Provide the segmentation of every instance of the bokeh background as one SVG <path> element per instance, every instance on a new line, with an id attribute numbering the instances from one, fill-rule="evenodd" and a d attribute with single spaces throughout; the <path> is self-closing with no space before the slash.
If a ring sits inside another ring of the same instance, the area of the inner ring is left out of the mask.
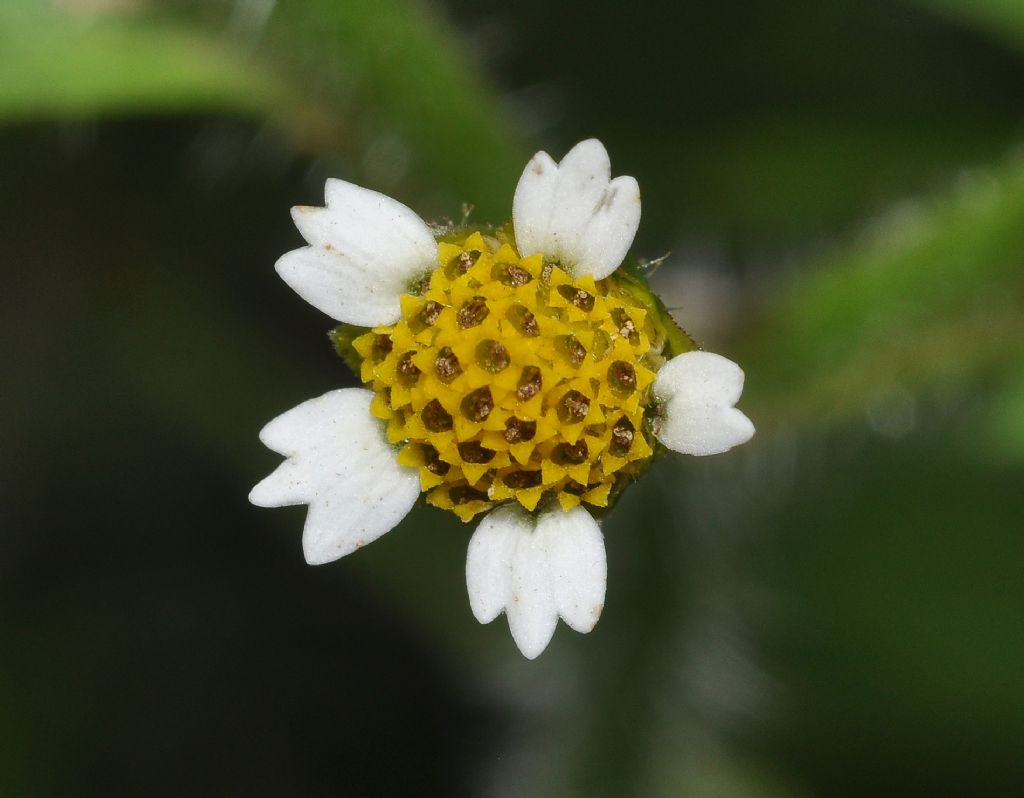
<path id="1" fill-rule="evenodd" d="M 0 796 L 694 796 L 716 798 L 874 796 L 1003 796 L 1024 794 L 1024 7 L 1020 0 L 681 0 L 677 2 L 418 0 L 0 0 Z M 558 156 L 588 135 L 606 142 L 616 174 L 636 175 L 645 197 L 637 254 L 671 254 L 653 282 L 694 337 L 746 368 L 745 409 L 759 429 L 753 443 L 720 458 L 666 458 L 625 497 L 605 525 L 610 573 L 606 614 L 589 637 L 562 628 L 539 661 L 521 659 L 502 620 L 483 628 L 470 615 L 462 573 L 469 527 L 426 507 L 372 546 L 328 567 L 306 567 L 298 544 L 304 509 L 253 509 L 245 494 L 278 460 L 256 440 L 263 422 L 305 399 L 355 382 L 324 337 L 332 321 L 299 300 L 272 272 L 276 256 L 302 243 L 286 212 L 291 205 L 320 203 L 324 178 L 338 176 L 394 195 L 428 218 L 508 219 L 517 174 L 535 149 Z"/>

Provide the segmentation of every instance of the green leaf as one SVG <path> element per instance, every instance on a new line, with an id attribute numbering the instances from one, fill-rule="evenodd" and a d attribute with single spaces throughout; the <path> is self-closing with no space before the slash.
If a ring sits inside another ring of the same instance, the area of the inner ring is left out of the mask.
<path id="1" fill-rule="evenodd" d="M 87 116 L 95 114 L 209 109 L 251 114 L 269 114 L 291 104 L 282 82 L 237 52 L 198 30 L 168 19 L 136 15 L 90 15 L 56 11 L 45 4 L 0 4 L 0 75 L 0 120 Z"/>
<path id="2" fill-rule="evenodd" d="M 757 421 L 775 424 L 798 422 L 815 423 L 848 416 L 890 388 L 914 388 L 942 378 L 957 378 L 1024 358 L 1024 160 L 1018 157 L 997 170 L 960 179 L 958 187 L 944 196 L 926 203 L 910 203 L 891 212 L 851 247 L 805 270 L 785 294 L 765 304 L 745 331 L 747 341 L 738 358 L 748 371 L 748 407 Z"/>
<path id="3" fill-rule="evenodd" d="M 912 0 L 918 5 L 937 11 L 948 17 L 962 22 L 1018 48 L 1024 47 L 1024 5 L 1018 0 Z"/>
<path id="4" fill-rule="evenodd" d="M 200 111 L 248 116 L 271 123 L 303 151 L 342 158 L 342 174 L 397 194 L 413 191 L 428 197 L 427 213 L 436 215 L 473 202 L 480 218 L 500 222 L 509 215 L 512 189 L 527 156 L 502 107 L 453 30 L 419 4 L 405 0 L 345 3 L 316 1 L 300 4 L 280 4 L 256 37 L 225 31 L 225 21 L 210 26 L 209 18 L 229 8 L 220 2 L 190 14 L 76 11 L 40 4 L 2 3 L 0 15 L 0 121 L 85 117 L 106 114 Z"/>
<path id="5" fill-rule="evenodd" d="M 406 144 L 417 154 L 421 175 L 432 186 L 453 188 L 454 208 L 466 202 L 476 205 L 476 219 L 499 223 L 510 216 L 512 191 L 528 155 L 521 141 L 512 131 L 509 117 L 487 84 L 481 69 L 470 56 L 471 48 L 454 29 L 420 3 L 403 0 L 340 2 L 333 0 L 312 0 L 302 4 L 280 4 L 275 21 L 280 36 L 279 53 L 290 56 L 293 79 L 302 90 L 318 93 L 326 103 L 370 109 L 368 138 L 372 144 L 381 130 L 387 130 L 399 150 Z M 361 135 L 360 125 L 352 125 L 354 134 Z"/>
<path id="6" fill-rule="evenodd" d="M 1024 462 L 1024 361 L 1008 374 L 1002 384 L 996 386 L 992 397 L 979 423 L 978 437 L 986 454 L 997 462 L 1019 465 Z"/>

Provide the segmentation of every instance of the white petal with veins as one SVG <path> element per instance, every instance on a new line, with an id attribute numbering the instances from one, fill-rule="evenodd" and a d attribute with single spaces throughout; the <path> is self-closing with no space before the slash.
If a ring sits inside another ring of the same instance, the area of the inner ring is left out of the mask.
<path id="1" fill-rule="evenodd" d="M 264 507 L 309 504 L 302 540 L 306 561 L 313 565 L 331 562 L 380 537 L 402 521 L 421 493 L 417 471 L 397 464 L 394 449 L 386 442 L 379 421 L 370 414 L 371 391 L 357 388 L 336 390 L 307 401 L 270 421 L 259 434 L 264 445 L 287 458 L 276 470 L 254 487 L 249 496 L 251 503 Z"/>
<path id="2" fill-rule="evenodd" d="M 604 146 L 595 138 L 578 143 L 557 165 L 545 152 L 538 152 L 526 166 L 516 190 L 513 205 L 513 218 L 516 241 L 521 255 L 543 254 L 547 258 L 559 262 L 576 277 L 589 274 L 596 279 L 607 277 L 620 265 L 629 249 L 638 227 L 641 210 L 639 188 L 634 178 L 626 176 L 610 179 L 610 162 Z"/>
<path id="3" fill-rule="evenodd" d="M 656 400 L 665 403 L 665 413 L 657 432 L 658 439 L 671 449 L 685 454 L 704 455 L 722 453 L 749 440 L 754 433 L 753 423 L 734 406 L 743 391 L 744 375 L 739 366 L 724 357 L 707 352 L 694 351 L 678 355 L 662 367 L 654 383 L 653 390 Z"/>
<path id="4" fill-rule="evenodd" d="M 288 252 L 277 261 L 275 267 L 282 279 L 306 301 L 337 320 L 363 326 L 395 323 L 400 317 L 400 295 L 407 292 L 410 284 L 436 266 L 437 245 L 429 228 L 412 210 L 390 197 L 340 180 L 328 179 L 325 189 L 327 208 L 297 207 L 292 209 L 293 220 L 309 246 Z"/>
<path id="5" fill-rule="evenodd" d="M 604 543 L 597 523 L 587 511 L 579 507 L 564 513 L 559 509 L 541 515 L 535 520 L 514 505 L 497 509 L 484 518 L 471 540 L 467 556 L 467 586 L 473 613 L 480 622 L 488 623 L 505 610 L 514 641 L 524 655 L 532 660 L 547 647 L 560 615 L 576 632 L 590 632 L 600 616 L 604 601 L 607 573 Z"/>

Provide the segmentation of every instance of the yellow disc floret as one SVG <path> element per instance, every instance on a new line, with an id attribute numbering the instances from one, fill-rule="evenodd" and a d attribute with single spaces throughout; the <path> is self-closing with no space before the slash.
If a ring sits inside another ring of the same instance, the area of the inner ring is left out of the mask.
<path id="1" fill-rule="evenodd" d="M 661 361 L 659 336 L 646 308 L 612 277 L 597 281 L 587 276 L 576 278 L 537 255 L 521 259 L 510 242 L 476 232 L 456 243 L 440 242 L 437 267 L 418 291 L 401 297 L 402 319 L 392 326 L 380 326 L 352 341 L 362 358 L 361 377 L 375 391 L 371 412 L 386 423 L 388 440 L 399 447 L 398 462 L 419 469 L 421 484 L 432 505 L 451 510 L 466 522 L 498 502 L 515 501 L 532 512 L 542 500 L 557 498 L 564 510 L 583 502 L 607 506 L 610 492 L 629 480 L 652 453 L 643 419 L 651 385 Z"/>

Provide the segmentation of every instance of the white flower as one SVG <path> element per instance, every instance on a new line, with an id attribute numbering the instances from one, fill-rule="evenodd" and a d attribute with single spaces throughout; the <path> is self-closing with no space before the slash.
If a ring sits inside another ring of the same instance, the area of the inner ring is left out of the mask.
<path id="1" fill-rule="evenodd" d="M 640 194 L 636 179 L 626 176 L 610 179 L 610 162 L 604 146 L 595 138 L 577 144 L 557 165 L 546 152 L 538 152 L 526 166 L 515 193 L 513 205 L 513 221 L 519 250 L 524 256 L 538 253 L 567 265 L 574 274 L 588 273 L 598 280 L 608 276 L 623 262 L 637 230 L 640 217 Z"/>
<path id="2" fill-rule="evenodd" d="M 259 438 L 270 449 L 288 458 L 271 474 L 254 487 L 248 499 L 255 505 L 266 507 L 309 504 L 303 535 L 303 549 L 306 561 L 313 565 L 331 562 L 380 537 L 399 523 L 413 506 L 421 491 L 415 471 L 397 464 L 393 450 L 385 441 L 378 423 L 369 423 L 371 392 L 358 388 L 338 389 L 305 402 L 274 419 L 263 428 Z"/>
<path id="3" fill-rule="evenodd" d="M 275 267 L 282 279 L 310 304 L 337 320 L 363 326 L 391 323 L 400 317 L 399 298 L 416 278 L 430 271 L 436 258 L 437 246 L 429 227 L 411 210 L 397 201 L 379 193 L 336 179 L 328 179 L 325 188 L 327 208 L 297 207 L 292 209 L 292 217 L 298 229 L 309 245 L 281 256 Z"/>
<path id="4" fill-rule="evenodd" d="M 755 431 L 752 422 L 734 406 L 742 392 L 744 374 L 737 364 L 719 355 L 701 351 L 693 351 L 676 356 L 659 370 L 654 386 L 655 398 L 665 403 L 664 417 L 656 433 L 660 441 L 671 449 L 684 454 L 707 455 L 722 453 L 749 440 Z"/>
<path id="5" fill-rule="evenodd" d="M 487 429 L 485 421 L 495 403 L 490 394 L 452 429 L 452 416 L 434 401 L 444 423 L 422 440 L 441 446 L 442 438 L 462 454 L 457 473 L 480 508 L 508 499 L 484 516 L 470 542 L 467 559 L 467 585 L 473 614 L 484 624 L 505 612 L 515 643 L 528 659 L 539 655 L 551 639 L 559 616 L 575 631 L 590 632 L 603 610 L 607 571 L 602 534 L 594 517 L 578 503 L 606 504 L 612 474 L 631 458 L 609 447 L 602 460 L 587 454 L 586 430 L 605 401 L 614 403 L 607 383 L 589 400 L 568 407 L 564 433 L 549 427 L 560 422 L 550 407 L 532 423 L 564 436 L 560 459 L 545 460 L 543 472 L 518 466 L 521 427 L 506 433 L 504 460 L 479 459 Z M 250 500 L 259 506 L 309 505 L 303 536 L 305 559 L 313 565 L 335 560 L 391 530 L 410 511 L 421 491 L 442 482 L 450 468 L 432 444 L 419 444 L 436 459 L 416 464 L 395 445 L 411 436 L 384 424 L 373 402 L 391 403 L 391 386 L 384 400 L 363 388 L 337 390 L 301 404 L 267 424 L 260 440 L 287 459 L 251 491 Z M 398 201 L 340 180 L 327 181 L 325 208 L 295 208 L 292 217 L 309 246 L 285 254 L 275 265 L 279 274 L 301 297 L 340 322 L 381 329 L 403 319 L 403 297 L 438 268 L 439 245 L 427 224 Z M 639 190 L 633 177 L 612 178 L 607 152 L 593 139 L 577 144 L 558 165 L 543 151 L 528 162 L 514 195 L 513 221 L 522 279 L 531 281 L 530 259 L 557 264 L 565 273 L 558 287 L 575 307 L 558 313 L 583 317 L 593 305 L 594 280 L 609 278 L 625 258 L 641 218 Z M 742 391 L 743 373 L 734 363 L 717 355 L 697 351 L 676 355 L 659 370 L 649 391 L 657 410 L 652 432 L 668 449 L 703 456 L 723 452 L 753 436 L 753 424 L 734 406 Z M 485 493 L 470 489 L 488 468 L 498 463 L 538 480 L 527 487 L 506 479 Z M 505 337 L 507 329 L 493 325 L 490 355 L 502 370 L 528 345 Z M 646 388 L 641 360 L 615 361 L 628 393 Z M 484 315 L 459 318 L 459 327 L 479 326 L 489 311 L 479 295 L 463 305 Z M 630 451 L 636 428 L 628 422 L 604 437 Z M 579 487 L 575 494 L 557 487 L 559 500 L 527 513 L 554 483 Z M 416 379 L 429 361 L 407 358 L 406 369 Z M 473 388 L 489 379 L 486 368 L 473 372 Z M 639 424 L 644 409 L 623 400 Z M 589 468 L 608 484 L 587 485 Z M 620 332 L 625 339 L 637 333 L 629 320 Z M 536 321 L 543 334 L 557 316 Z M 634 451 L 650 452 L 639 436 Z M 393 383 L 395 394 L 404 390 L 400 375 Z M 624 356 L 632 358 L 628 342 L 620 342 Z M 383 336 L 390 354 L 392 335 Z"/>
<path id="6" fill-rule="evenodd" d="M 603 609 L 607 569 L 603 538 L 597 523 L 588 511 L 579 506 L 565 513 L 559 509 L 543 513 L 535 520 L 515 506 L 504 506 L 493 511 L 482 520 L 469 545 L 466 570 L 470 604 L 475 617 L 482 623 L 489 623 L 503 611 L 507 614 L 513 638 L 523 654 L 532 659 L 542 652 L 552 637 L 559 616 L 576 631 L 586 633 L 594 627 Z"/>

